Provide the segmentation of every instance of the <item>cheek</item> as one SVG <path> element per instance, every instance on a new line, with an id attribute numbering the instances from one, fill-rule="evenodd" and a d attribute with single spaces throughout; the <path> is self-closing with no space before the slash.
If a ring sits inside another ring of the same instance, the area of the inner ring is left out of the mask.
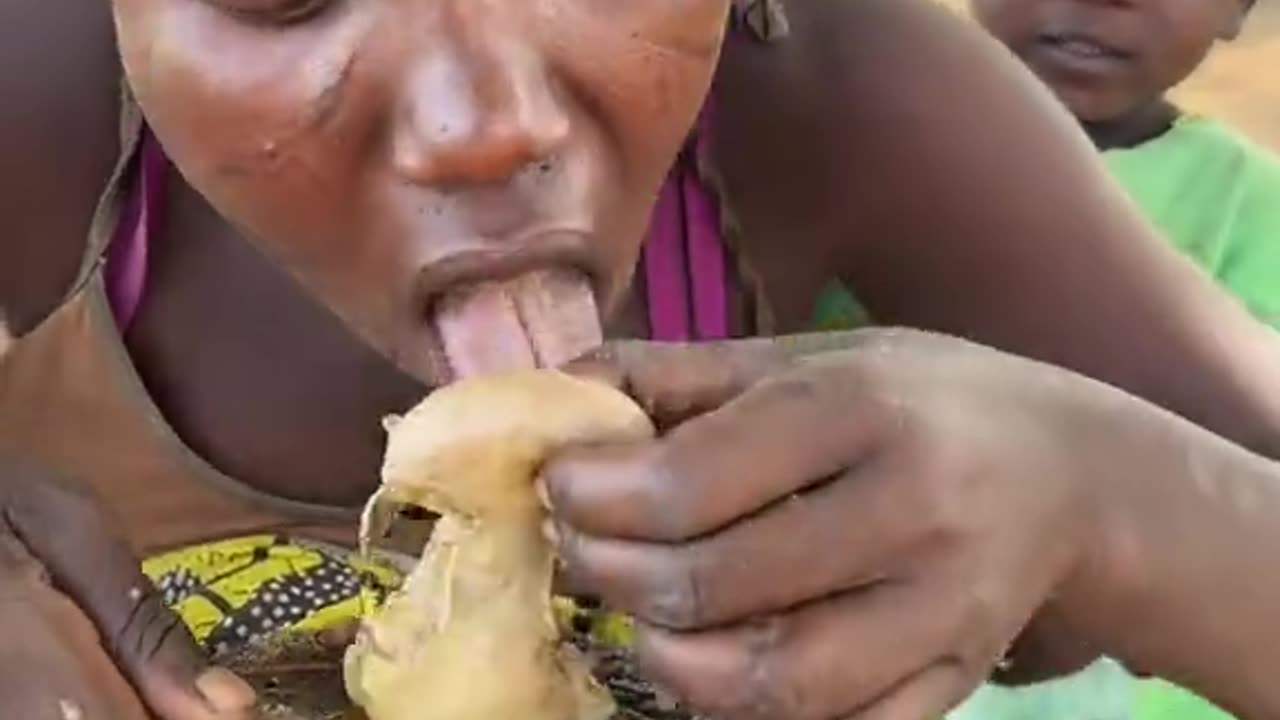
<path id="1" fill-rule="evenodd" d="M 581 0 L 569 4 L 572 17 L 560 17 L 560 25 L 547 25 L 548 43 L 562 74 L 586 96 L 584 106 L 597 108 L 611 130 L 629 168 L 651 168 L 655 162 L 667 166 L 678 145 L 684 140 L 706 96 L 724 36 L 728 9 L 726 0 L 632 0 L 621 4 L 608 0 Z"/>
<path id="2" fill-rule="evenodd" d="M 582 125 L 599 129 L 597 144 L 619 170 L 614 193 L 607 193 L 616 226 L 608 236 L 616 240 L 611 250 L 620 276 L 632 272 L 657 192 L 707 98 L 727 23 L 727 0 L 630 0 L 622 4 L 609 0 L 578 0 L 562 4 L 570 8 L 544 28 L 549 57 L 582 109 L 595 117 Z"/>
<path id="3" fill-rule="evenodd" d="M 345 85 L 367 29 L 353 13 L 336 13 L 326 21 L 287 32 L 251 29 L 200 3 L 133 0 L 120 0 L 120 44 L 130 83 L 153 124 L 164 129 L 169 146 L 184 150 L 214 143 L 226 158 L 215 165 L 256 164 L 255 158 L 276 145 L 308 134 L 331 120 L 325 113 L 334 90 Z M 204 166 L 215 153 L 193 152 L 192 162 Z"/>
<path id="4" fill-rule="evenodd" d="M 1172 27 L 1164 33 L 1165 40 L 1158 53 L 1158 64 L 1152 70 L 1153 82 L 1163 89 L 1167 89 L 1177 85 L 1188 78 L 1204 62 L 1216 43 L 1216 36 L 1201 31 L 1215 21 L 1211 17 L 1183 18 L 1181 27 Z"/>
<path id="5" fill-rule="evenodd" d="M 379 101 L 369 83 L 360 82 L 368 22 L 351 12 L 332 13 L 323 21 L 285 32 L 248 29 L 200 3 L 147 0 L 118 0 L 121 49 L 130 85 L 167 153 L 183 174 L 221 212 L 251 232 L 273 254 L 297 270 L 332 262 L 336 244 L 327 240 L 347 236 L 357 220 L 361 191 L 360 157 L 368 151 Z M 362 101 L 352 101 L 351 94 L 369 95 Z"/>

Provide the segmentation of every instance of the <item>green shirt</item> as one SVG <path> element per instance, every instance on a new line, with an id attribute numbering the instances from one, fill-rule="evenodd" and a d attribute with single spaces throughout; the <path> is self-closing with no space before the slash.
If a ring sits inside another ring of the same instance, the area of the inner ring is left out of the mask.
<path id="1" fill-rule="evenodd" d="M 1273 327 L 1280 327 L 1280 159 L 1223 124 L 1206 118 L 1186 116 L 1164 135 L 1135 148 L 1105 152 L 1102 156 L 1108 169 L 1172 244 L 1220 282 L 1258 318 Z"/>

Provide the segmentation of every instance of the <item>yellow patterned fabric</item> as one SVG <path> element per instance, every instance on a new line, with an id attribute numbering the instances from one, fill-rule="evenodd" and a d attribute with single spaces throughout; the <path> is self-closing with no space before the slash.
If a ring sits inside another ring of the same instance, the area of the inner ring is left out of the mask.
<path id="1" fill-rule="evenodd" d="M 279 535 L 261 535 L 221 541 L 185 548 L 145 560 L 142 568 L 161 593 L 166 604 L 177 612 L 204 648 L 217 653 L 232 650 L 250 640 L 260 640 L 289 631 L 315 632 L 357 619 L 382 602 L 386 595 L 400 584 L 403 575 L 390 566 L 362 559 L 354 551 Z"/>
<path id="2" fill-rule="evenodd" d="M 193 546 L 150 558 L 143 563 L 143 570 L 161 594 L 166 605 L 178 613 L 198 641 L 212 653 L 230 652 L 250 641 L 260 641 L 291 632 L 311 633 L 341 625 L 365 616 L 383 602 L 388 594 L 399 586 L 404 576 L 390 565 L 360 558 L 355 551 L 279 535 L 258 535 Z M 567 633 L 585 630 L 596 642 L 613 646 L 628 646 L 633 632 L 630 620 L 622 615 L 585 609 L 562 597 L 555 602 L 558 619 Z"/>

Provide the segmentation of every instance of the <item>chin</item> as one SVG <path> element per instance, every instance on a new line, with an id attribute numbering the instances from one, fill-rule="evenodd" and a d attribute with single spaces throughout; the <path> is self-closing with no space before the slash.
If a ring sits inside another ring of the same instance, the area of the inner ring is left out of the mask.
<path id="1" fill-rule="evenodd" d="M 1082 124 L 1105 124 L 1123 117 L 1125 113 L 1125 109 L 1116 107 L 1117 103 L 1111 102 L 1104 98 L 1099 97 L 1094 93 L 1084 92 L 1074 89 L 1066 89 L 1054 88 L 1055 94 L 1071 114 Z"/>

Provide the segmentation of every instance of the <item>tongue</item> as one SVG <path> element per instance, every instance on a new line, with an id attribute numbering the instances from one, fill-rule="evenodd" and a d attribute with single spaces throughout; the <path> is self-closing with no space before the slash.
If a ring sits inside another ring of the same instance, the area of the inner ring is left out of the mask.
<path id="1" fill-rule="evenodd" d="M 538 270 L 505 281 L 485 283 L 451 293 L 439 302 L 434 320 L 454 379 L 521 369 L 559 366 L 602 343 L 600 320 L 589 284 L 581 274 L 558 270 Z"/>

